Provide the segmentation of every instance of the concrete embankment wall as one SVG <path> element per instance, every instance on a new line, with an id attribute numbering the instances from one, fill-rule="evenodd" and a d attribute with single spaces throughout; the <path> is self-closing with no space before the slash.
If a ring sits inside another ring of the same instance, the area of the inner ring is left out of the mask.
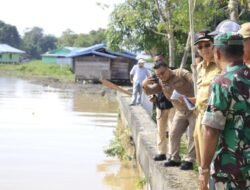
<path id="1" fill-rule="evenodd" d="M 177 167 L 167 168 L 163 166 L 164 162 L 154 162 L 153 157 L 156 153 L 156 126 L 154 122 L 151 118 L 149 114 L 140 106 L 129 106 L 130 97 L 118 94 L 117 98 L 119 103 L 120 112 L 122 121 L 124 125 L 131 128 L 133 139 L 135 144 L 136 152 L 136 157 L 139 164 L 145 176 L 148 180 L 149 185 L 149 189 L 154 190 L 198 190 L 198 177 L 195 171 L 182 171 Z"/>

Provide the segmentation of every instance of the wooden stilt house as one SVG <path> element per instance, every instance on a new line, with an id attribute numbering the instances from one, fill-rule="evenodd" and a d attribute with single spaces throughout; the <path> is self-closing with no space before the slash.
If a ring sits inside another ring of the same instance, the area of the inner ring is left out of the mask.
<path id="1" fill-rule="evenodd" d="M 107 49 L 105 44 L 98 44 L 87 48 L 83 48 L 75 52 L 74 52 L 67 56 L 73 58 L 73 69 L 75 76 L 76 81 L 81 80 L 94 80 L 105 79 L 113 81 L 129 81 L 129 73 L 132 68 L 137 62 L 136 55 L 127 51 L 121 52 L 115 52 Z"/>

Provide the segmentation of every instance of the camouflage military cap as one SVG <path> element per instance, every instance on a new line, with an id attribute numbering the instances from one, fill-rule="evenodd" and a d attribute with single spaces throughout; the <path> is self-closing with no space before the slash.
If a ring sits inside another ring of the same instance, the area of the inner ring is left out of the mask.
<path id="1" fill-rule="evenodd" d="M 243 36 L 240 34 L 236 32 L 227 32 L 220 34 L 215 37 L 214 40 L 214 46 L 231 46 L 235 45 L 239 46 L 243 46 Z"/>

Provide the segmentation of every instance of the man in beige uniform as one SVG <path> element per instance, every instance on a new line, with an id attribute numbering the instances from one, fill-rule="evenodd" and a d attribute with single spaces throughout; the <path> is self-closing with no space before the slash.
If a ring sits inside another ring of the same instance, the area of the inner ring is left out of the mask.
<path id="1" fill-rule="evenodd" d="M 157 154 L 152 158 L 156 161 L 161 161 L 166 160 L 167 144 L 166 132 L 166 128 L 170 129 L 170 122 L 169 113 L 172 113 L 172 103 L 167 99 L 166 98 L 162 92 L 156 93 L 151 93 L 148 91 L 145 93 L 150 96 L 150 100 L 155 103 L 156 107 L 156 114 L 157 134 L 156 138 L 157 142 Z M 154 61 L 155 63 L 164 61 L 164 57 L 160 54 L 158 54 L 154 56 Z M 149 80 L 153 81 L 153 77 L 148 77 L 143 81 L 142 85 L 144 89 Z M 155 84 L 159 83 L 158 79 L 155 79 Z"/>
<path id="2" fill-rule="evenodd" d="M 244 62 L 249 68 L 250 66 L 250 22 L 242 24 L 240 29 L 239 32 L 243 37 L 244 39 Z"/>
<path id="3" fill-rule="evenodd" d="M 195 159 L 195 151 L 193 139 L 193 134 L 195 122 L 195 116 L 193 112 L 189 110 L 183 100 L 172 100 L 170 98 L 174 90 L 188 97 L 192 97 L 194 95 L 192 77 L 191 73 L 184 69 L 170 70 L 164 62 L 159 62 L 154 64 L 154 70 L 156 75 L 159 79 L 160 83 L 151 87 L 150 85 L 153 81 L 148 80 L 144 87 L 145 92 L 157 93 L 158 92 L 163 91 L 163 92 L 167 99 L 171 100 L 171 101 L 176 111 L 173 119 L 169 134 L 170 140 L 170 147 L 169 154 L 170 152 L 170 157 L 168 161 L 163 164 L 167 167 L 176 166 L 180 166 L 180 169 L 185 170 L 189 170 L 193 169 L 193 163 Z M 188 142 L 188 153 L 181 164 L 181 159 L 179 154 L 181 137 L 187 130 Z"/>
<path id="4" fill-rule="evenodd" d="M 195 45 L 199 54 L 203 59 L 197 66 L 197 93 L 196 97 L 193 101 L 193 104 L 195 101 L 196 108 L 196 112 L 197 116 L 194 134 L 194 139 L 196 152 L 196 156 L 197 164 L 200 165 L 201 155 L 201 154 L 203 150 L 203 140 L 202 126 L 201 124 L 202 118 L 206 109 L 209 96 L 209 87 L 215 77 L 220 73 L 220 69 L 218 68 L 216 64 L 213 60 L 213 38 L 207 34 L 211 31 L 206 30 L 202 30 L 202 31 L 196 33 L 195 36 L 195 41 L 194 45 Z"/>

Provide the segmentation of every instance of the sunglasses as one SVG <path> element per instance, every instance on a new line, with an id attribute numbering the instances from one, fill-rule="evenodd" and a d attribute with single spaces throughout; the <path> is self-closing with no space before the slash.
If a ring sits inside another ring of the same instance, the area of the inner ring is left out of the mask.
<path id="1" fill-rule="evenodd" d="M 200 49 L 207 48 L 211 47 L 211 44 L 209 42 L 207 45 L 206 43 L 203 47 L 202 45 L 198 46 L 197 45 L 197 49 L 202 50 Z"/>

